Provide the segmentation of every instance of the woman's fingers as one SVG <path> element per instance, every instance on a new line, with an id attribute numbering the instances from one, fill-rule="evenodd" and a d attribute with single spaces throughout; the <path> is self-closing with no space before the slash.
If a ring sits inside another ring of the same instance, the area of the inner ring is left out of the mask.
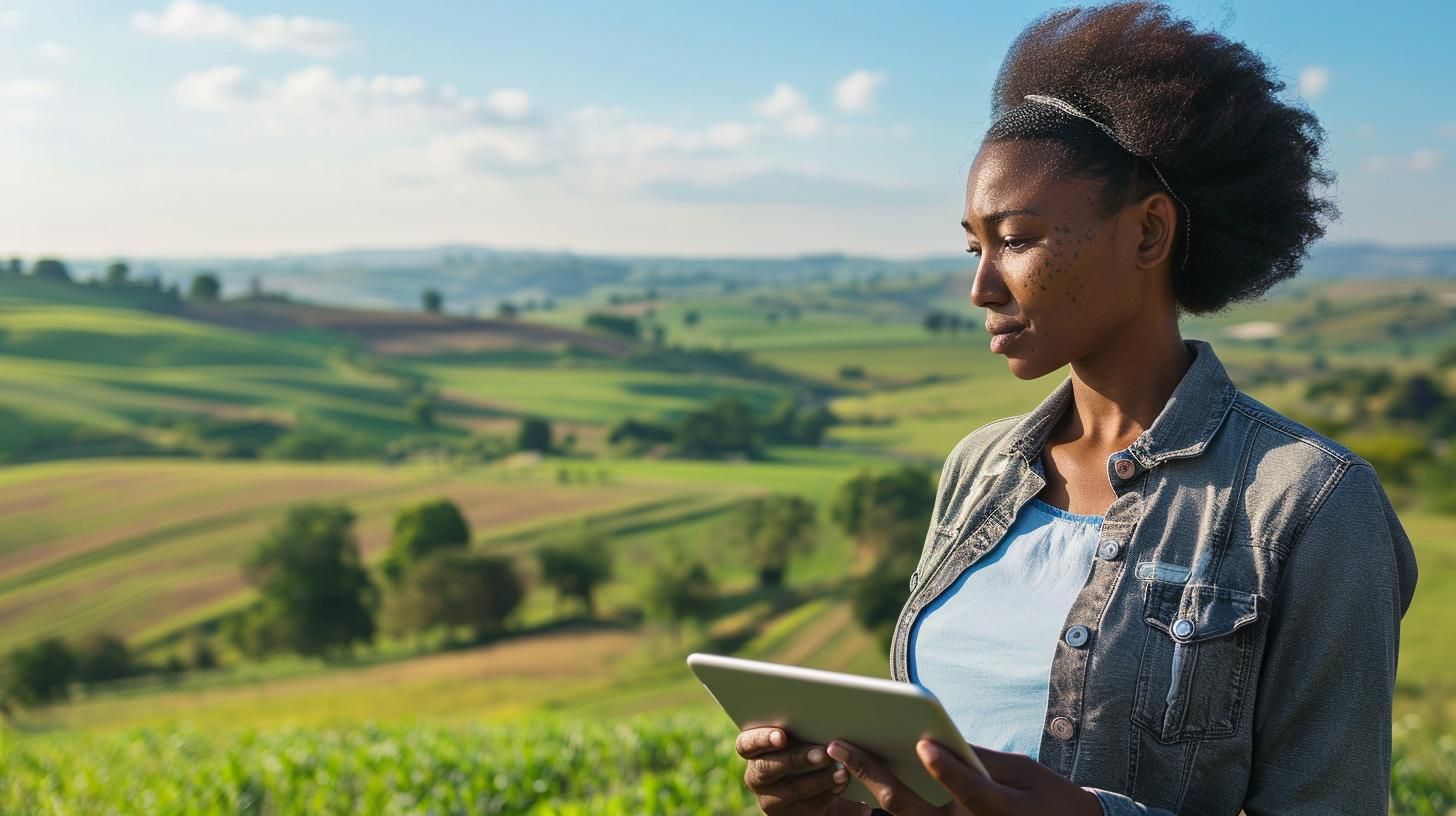
<path id="1" fill-rule="evenodd" d="M 746 759 L 752 758 L 763 752 L 775 750 L 782 748 L 788 744 L 787 736 L 782 729 L 771 727 L 762 727 L 742 730 L 736 739 L 735 747 L 739 755 Z"/>
<path id="2" fill-rule="evenodd" d="M 768 811 L 771 805 L 787 805 L 791 803 L 802 806 L 821 801 L 827 805 L 847 784 L 849 777 L 847 771 L 841 768 L 830 767 L 789 776 L 754 790 L 759 797 L 761 809 Z"/>
<path id="3" fill-rule="evenodd" d="M 942 746 L 929 739 L 920 739 L 916 745 L 916 751 L 924 767 L 959 803 L 976 813 L 996 814 L 1007 812 L 1006 790 L 994 780 L 989 778 Z M 992 764 L 1003 765 L 999 758 L 987 764 L 980 749 L 973 749 L 986 766 L 988 771 L 992 771 Z"/>
<path id="4" fill-rule="evenodd" d="M 831 762 L 823 746 L 812 744 L 801 744 L 786 750 L 760 754 L 750 761 L 744 777 L 749 788 L 758 792 L 761 787 L 777 781 L 788 775 L 825 766 Z"/>
<path id="5" fill-rule="evenodd" d="M 973 745 L 971 749 L 993 779 L 1003 785 L 1014 788 L 1020 787 L 1019 783 L 1027 780 L 1029 772 L 1035 777 L 1035 771 L 1043 767 L 1027 755 L 1013 752 L 1005 752 Z"/>
<path id="6" fill-rule="evenodd" d="M 940 809 L 932 806 L 892 774 L 883 763 L 867 752 L 843 740 L 837 739 L 828 744 L 827 752 L 833 758 L 843 763 L 848 771 L 862 782 L 876 799 L 879 807 L 898 816 L 917 816 L 941 813 Z"/>

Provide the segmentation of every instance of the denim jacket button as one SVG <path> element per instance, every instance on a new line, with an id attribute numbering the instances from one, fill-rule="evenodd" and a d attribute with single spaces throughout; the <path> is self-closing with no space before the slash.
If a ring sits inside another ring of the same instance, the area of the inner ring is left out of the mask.
<path id="1" fill-rule="evenodd" d="M 1072 739 L 1076 731 L 1074 723 L 1068 718 L 1064 716 L 1058 716 L 1051 721 L 1050 730 L 1053 736 L 1060 740 L 1065 741 Z"/>
<path id="2" fill-rule="evenodd" d="M 1132 477 L 1136 470 L 1136 465 L 1131 459 L 1119 459 L 1114 464 L 1114 469 L 1117 476 L 1123 479 L 1127 479 Z"/>
<path id="3" fill-rule="evenodd" d="M 1064 636 L 1065 643 L 1074 648 L 1081 648 L 1088 642 L 1090 632 L 1088 628 L 1082 625 L 1074 625 L 1067 630 Z"/>
<path id="4" fill-rule="evenodd" d="M 1190 637 L 1194 633 L 1195 625 L 1193 621 L 1185 618 L 1175 621 L 1172 627 L 1172 633 L 1175 637 L 1182 638 Z"/>
<path id="5" fill-rule="evenodd" d="M 1097 551 L 1097 555 L 1104 560 L 1114 560 L 1119 557 L 1121 550 L 1120 542 L 1112 539 L 1102 540 Z"/>

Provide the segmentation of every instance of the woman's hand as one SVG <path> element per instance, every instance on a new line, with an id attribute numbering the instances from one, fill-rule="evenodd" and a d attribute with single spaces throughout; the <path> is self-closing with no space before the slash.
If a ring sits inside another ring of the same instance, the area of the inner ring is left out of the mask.
<path id="1" fill-rule="evenodd" d="M 833 740 L 827 748 L 829 755 L 840 762 L 873 793 L 881 808 L 897 816 L 1025 816 L 1031 814 L 1066 814 L 1070 816 L 1102 816 L 1103 810 L 1095 795 L 1071 782 L 1025 755 L 980 748 L 972 749 L 991 775 L 989 779 L 932 740 L 921 739 L 915 748 L 924 768 L 952 795 L 952 802 L 942 806 L 932 806 L 897 778 L 880 762 L 863 750 L 843 740 Z"/>
<path id="2" fill-rule="evenodd" d="M 837 798 L 849 781 L 848 773 L 830 759 L 823 745 L 791 741 L 784 729 L 766 727 L 743 730 L 738 736 L 735 746 L 740 756 L 749 760 L 744 780 L 748 788 L 757 795 L 760 808 L 771 816 L 836 816 L 840 813 L 862 813 L 868 810 L 859 804 Z"/>

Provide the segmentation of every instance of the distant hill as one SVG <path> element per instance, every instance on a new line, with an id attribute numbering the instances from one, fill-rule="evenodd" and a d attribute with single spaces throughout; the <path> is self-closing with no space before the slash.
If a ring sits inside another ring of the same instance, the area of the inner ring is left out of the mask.
<path id="1" fill-rule="evenodd" d="M 1322 278 L 1344 280 L 1355 279 L 1430 278 L 1456 279 L 1456 247 L 1442 246 L 1402 249 L 1394 249 L 1370 244 L 1333 245 L 1317 254 L 1308 271 L 1311 275 Z"/>
<path id="2" fill-rule="evenodd" d="M 214 270 L 223 281 L 226 293 L 239 294 L 258 284 L 270 291 L 285 291 L 298 300 L 358 307 L 417 309 L 424 287 L 440 289 L 448 312 L 492 314 L 503 299 L 520 303 L 579 297 L 597 291 L 658 289 L 662 291 L 732 291 L 737 287 L 764 284 L 792 286 L 808 282 L 869 280 L 914 275 L 942 276 L 963 273 L 969 268 L 966 256 L 951 255 L 902 260 L 832 254 L 774 258 L 688 257 L 584 255 L 564 252 L 508 251 L 470 245 L 450 245 L 421 249 L 379 249 L 252 258 L 133 259 L 134 272 L 184 284 L 200 269 Z M 1322 280 L 1406 278 L 1456 278 L 1456 245 L 1400 248 L 1369 244 L 1319 244 L 1312 252 L 1300 280 Z M 99 276 L 110 259 L 82 259 L 71 262 L 77 278 Z"/>
<path id="3" fill-rule="evenodd" d="M 240 294 L 254 288 L 286 292 L 296 300 L 369 308 L 418 310 L 423 289 L 430 287 L 443 293 L 447 312 L 493 314 L 501 301 L 532 305 L 609 290 L 723 292 L 759 284 L 791 286 L 812 282 L 869 280 L 918 274 L 941 276 L 965 269 L 964 258 L 950 257 L 905 261 L 835 255 L 810 255 L 786 258 L 685 258 L 637 256 L 594 256 L 544 252 L 501 251 L 480 247 L 443 247 L 417 250 L 385 250 L 252 258 L 132 259 L 135 275 L 186 284 L 191 276 L 204 269 L 218 274 L 226 294 Z M 80 279 L 99 276 L 111 259 L 70 260 L 74 276 Z"/>

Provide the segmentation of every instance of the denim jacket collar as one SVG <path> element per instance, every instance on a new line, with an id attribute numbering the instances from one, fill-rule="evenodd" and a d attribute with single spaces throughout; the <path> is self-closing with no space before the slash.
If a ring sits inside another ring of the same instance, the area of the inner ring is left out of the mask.
<path id="1" fill-rule="evenodd" d="M 1199 455 L 1221 426 L 1237 395 L 1237 390 L 1209 343 L 1202 340 L 1185 338 L 1183 342 L 1196 356 L 1155 421 L 1126 450 L 1144 468 L 1149 468 L 1167 459 Z M 1033 410 L 1023 418 L 1008 436 L 1002 455 L 1020 455 L 1030 464 L 1036 461 L 1052 427 L 1072 402 L 1072 379 L 1069 375 Z"/>

